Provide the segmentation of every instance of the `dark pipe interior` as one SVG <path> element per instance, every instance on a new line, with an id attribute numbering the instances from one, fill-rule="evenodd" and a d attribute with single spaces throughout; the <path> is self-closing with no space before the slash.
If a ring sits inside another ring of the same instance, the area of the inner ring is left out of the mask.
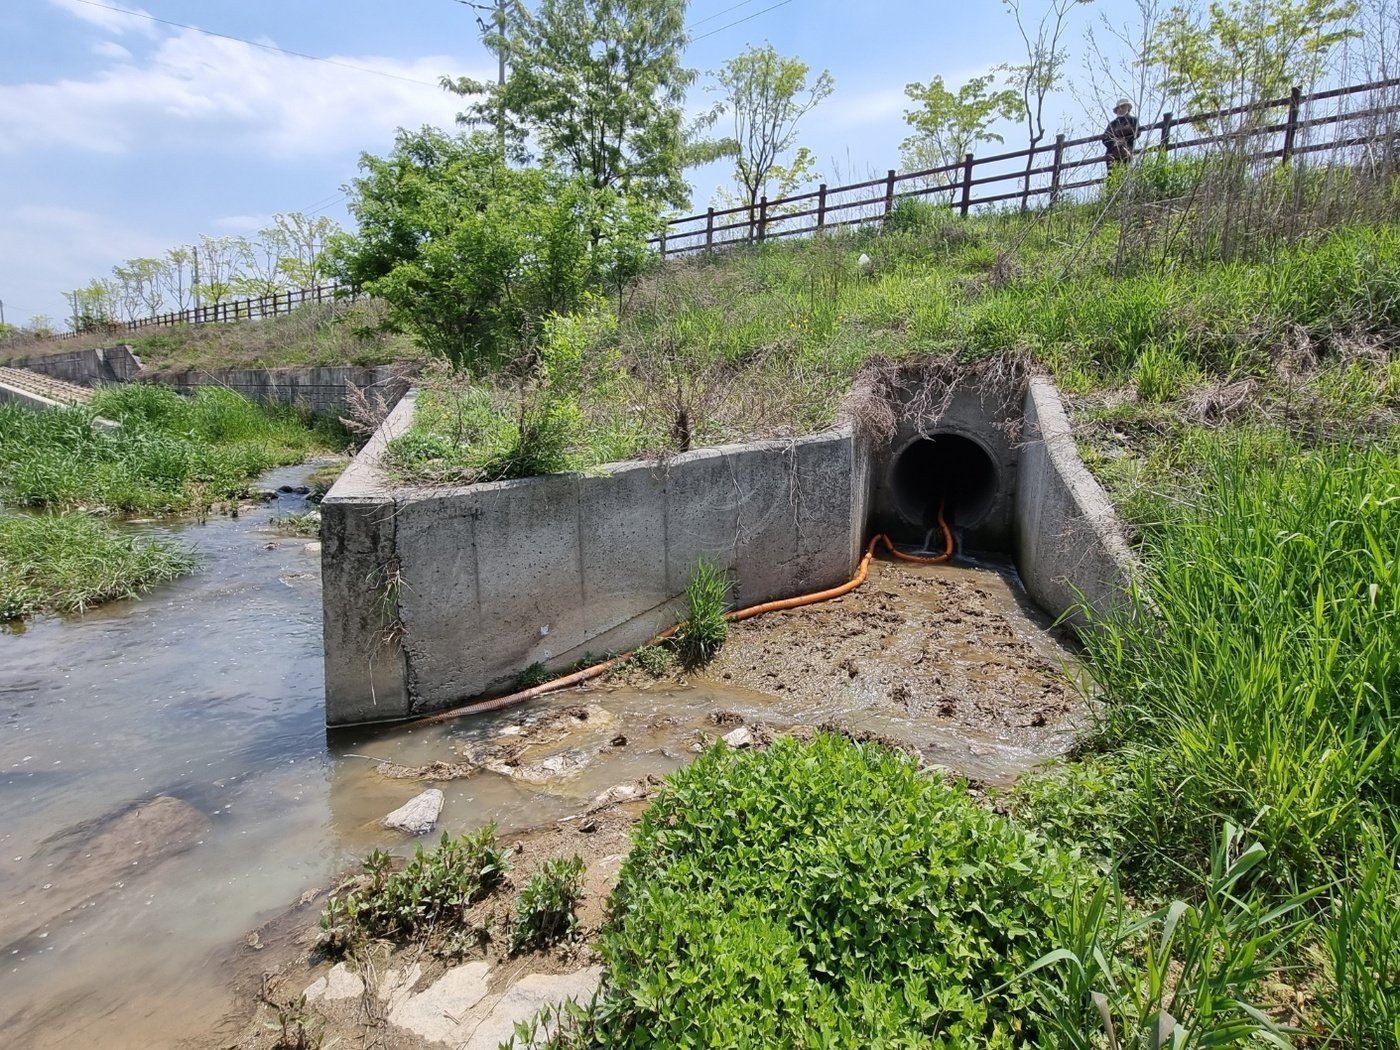
<path id="1" fill-rule="evenodd" d="M 896 504 L 902 516 L 913 525 L 923 529 L 934 529 L 941 504 L 949 524 L 956 527 L 975 525 L 990 509 L 997 491 L 996 468 L 986 451 L 974 441 L 954 434 L 945 433 L 915 440 L 900 453 L 894 462 L 892 480 Z"/>

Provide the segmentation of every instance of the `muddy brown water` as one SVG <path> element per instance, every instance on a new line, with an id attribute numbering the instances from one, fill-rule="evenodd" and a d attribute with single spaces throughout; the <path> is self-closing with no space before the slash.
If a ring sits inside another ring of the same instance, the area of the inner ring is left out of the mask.
<path id="1" fill-rule="evenodd" d="M 434 782 L 390 779 L 379 772 L 380 760 L 413 767 L 438 761 L 487 763 L 496 769 L 437 784 L 447 796 L 440 827 L 456 833 L 495 820 L 507 832 L 579 815 L 607 788 L 671 771 L 691 759 L 695 743 L 729 730 L 712 716 L 782 727 L 835 722 L 908 741 L 928 759 L 996 784 L 1067 746 L 1074 724 L 1061 670 L 1073 661 L 1026 607 L 1009 574 L 985 568 L 880 566 L 867 587 L 840 602 L 743 625 L 707 678 L 616 682 L 469 721 L 403 730 L 324 731 L 318 551 L 305 539 L 279 534 L 268 522 L 285 504 L 208 522 L 133 526 L 178 536 L 202 552 L 203 570 L 136 601 L 115 603 L 81 617 L 44 619 L 0 637 L 0 1027 L 6 1048 L 207 1046 L 232 1030 L 229 951 L 246 934 L 376 846 L 407 853 L 413 842 L 378 825 L 379 818 Z M 296 484 L 310 468 L 273 472 L 265 484 Z"/>

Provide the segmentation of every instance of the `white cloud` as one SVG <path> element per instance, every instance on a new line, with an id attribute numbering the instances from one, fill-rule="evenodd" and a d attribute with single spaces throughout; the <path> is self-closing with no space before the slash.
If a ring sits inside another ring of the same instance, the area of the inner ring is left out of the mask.
<path id="1" fill-rule="evenodd" d="M 860 127 L 900 118 L 909 101 L 902 88 L 879 88 L 848 96 L 836 95 L 812 112 L 811 119 L 822 122 L 829 128 L 840 129 Z"/>
<path id="2" fill-rule="evenodd" d="M 450 56 L 427 56 L 408 61 L 379 57 L 338 57 L 333 60 L 391 75 L 379 76 L 338 65 L 271 52 L 243 43 L 182 30 L 165 37 L 138 66 L 126 59 L 87 78 L 0 86 L 0 152 L 58 147 L 118 154 L 163 141 L 209 150 L 255 150 L 279 159 L 322 155 L 363 148 L 384 149 L 396 126 L 450 125 L 461 101 L 436 86 L 439 74 L 465 72 Z"/>
<path id="3" fill-rule="evenodd" d="M 114 33 L 139 32 L 147 36 L 155 34 L 155 27 L 143 9 L 107 2 L 103 0 L 50 0 L 51 4 L 71 15 L 97 27 Z M 125 10 L 116 9 L 125 6 Z"/>
<path id="4" fill-rule="evenodd" d="M 245 234 L 259 231 L 271 227 L 274 222 L 274 216 L 269 214 L 261 215 L 234 215 L 215 218 L 210 222 L 210 226 L 218 230 L 235 234 Z"/>
<path id="5" fill-rule="evenodd" d="M 23 265 L 4 275 L 8 320 L 11 312 L 21 324 L 34 314 L 45 314 L 61 322 L 65 309 L 62 291 L 85 285 L 93 278 L 110 274 L 112 265 L 124 259 L 163 254 L 170 242 L 166 237 L 132 227 L 95 212 L 62 206 L 30 204 L 0 211 L 0 228 L 5 230 L 6 253 L 9 259 L 23 260 Z"/>
<path id="6" fill-rule="evenodd" d="M 92 52 L 99 57 L 109 58 L 119 61 L 126 61 L 132 59 L 132 52 L 122 45 L 114 41 L 106 40 L 93 45 Z"/>

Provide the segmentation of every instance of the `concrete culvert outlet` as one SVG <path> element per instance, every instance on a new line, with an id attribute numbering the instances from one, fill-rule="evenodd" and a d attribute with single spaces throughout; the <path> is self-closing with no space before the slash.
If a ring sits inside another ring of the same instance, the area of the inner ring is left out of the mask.
<path id="1" fill-rule="evenodd" d="M 935 528 L 940 505 L 950 525 L 960 528 L 976 525 L 989 512 L 997 493 L 997 470 L 988 452 L 974 440 L 953 433 L 942 433 L 916 439 L 896 455 L 892 468 L 891 485 L 899 513 L 910 525 L 923 530 Z"/>

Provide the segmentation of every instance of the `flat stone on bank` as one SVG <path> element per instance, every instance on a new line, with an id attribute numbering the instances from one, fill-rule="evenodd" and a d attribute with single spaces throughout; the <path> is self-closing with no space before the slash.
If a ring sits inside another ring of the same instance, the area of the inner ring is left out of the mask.
<path id="1" fill-rule="evenodd" d="M 392 1024 L 413 1032 L 426 1040 L 455 1045 L 470 1035 L 476 1024 L 467 1013 L 485 998 L 489 990 L 488 979 L 490 965 L 483 961 L 476 961 L 448 970 L 444 975 L 422 992 L 402 1000 L 388 1015 Z"/>
<path id="2" fill-rule="evenodd" d="M 523 977 L 505 992 L 465 1043 L 461 1044 L 461 1050 L 494 1050 L 513 1037 L 516 1023 L 533 1018 L 543 1007 L 559 1005 L 570 999 L 586 1004 L 596 991 L 601 979 L 601 966 L 591 966 L 570 974 L 552 975 L 535 973 Z M 540 1033 L 547 1038 L 548 1033 Z"/>
<path id="3" fill-rule="evenodd" d="M 334 1001 L 359 997 L 364 992 L 364 982 L 359 975 L 349 970 L 345 962 L 337 963 L 326 975 L 319 978 L 306 988 L 305 995 L 308 1003 L 321 1000 Z"/>
<path id="4" fill-rule="evenodd" d="M 730 748 L 741 749 L 749 747 L 753 744 L 753 737 L 751 731 L 746 727 L 742 726 L 721 737 Z"/>
<path id="5" fill-rule="evenodd" d="M 423 834 L 433 830 L 444 803 L 444 793 L 440 790 L 435 788 L 426 790 L 398 809 L 387 815 L 382 822 L 385 827 L 404 831 L 413 835 Z"/>

